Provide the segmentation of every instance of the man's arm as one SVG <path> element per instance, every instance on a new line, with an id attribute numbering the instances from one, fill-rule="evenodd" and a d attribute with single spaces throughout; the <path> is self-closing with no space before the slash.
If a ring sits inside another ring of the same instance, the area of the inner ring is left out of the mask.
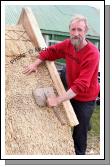
<path id="1" fill-rule="evenodd" d="M 50 97 L 47 99 L 47 103 L 49 107 L 52 107 L 57 106 L 63 102 L 71 99 L 76 96 L 76 93 L 71 90 L 73 89 L 69 89 L 68 91 L 61 95 L 56 97 Z"/>
<path id="2" fill-rule="evenodd" d="M 37 70 L 37 68 L 42 62 L 47 60 L 52 61 L 57 60 L 55 59 L 65 58 L 65 54 L 64 50 L 66 49 L 67 42 L 65 41 L 63 42 L 61 42 L 57 44 L 50 46 L 44 50 L 40 52 L 38 57 L 36 61 L 32 64 L 27 66 L 25 66 L 25 71 L 24 69 L 23 73 L 28 75 L 32 73 L 32 72 L 36 72 Z"/>

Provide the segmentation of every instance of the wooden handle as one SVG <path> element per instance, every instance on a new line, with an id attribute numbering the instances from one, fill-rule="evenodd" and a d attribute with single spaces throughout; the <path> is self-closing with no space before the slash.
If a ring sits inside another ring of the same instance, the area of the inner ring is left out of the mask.
<path id="1" fill-rule="evenodd" d="M 60 121 L 61 125 L 64 125 L 62 126 L 66 125 L 66 123 L 60 116 L 57 111 L 58 110 L 57 107 L 53 107 L 53 111 L 58 120 Z"/>

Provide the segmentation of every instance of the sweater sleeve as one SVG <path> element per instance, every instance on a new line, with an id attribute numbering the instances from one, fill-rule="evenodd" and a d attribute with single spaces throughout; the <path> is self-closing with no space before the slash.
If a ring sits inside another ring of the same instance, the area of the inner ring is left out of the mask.
<path id="1" fill-rule="evenodd" d="M 39 57 L 38 58 L 44 61 L 45 60 L 53 61 L 57 59 L 64 58 L 65 58 L 66 48 L 66 40 L 64 41 L 59 43 L 51 46 L 40 52 Z"/>
<path id="2" fill-rule="evenodd" d="M 71 87 L 72 90 L 77 94 L 81 93 L 85 93 L 87 92 L 91 82 L 91 80 L 96 70 L 97 73 L 97 70 L 99 62 L 99 54 L 98 52 L 96 53 L 92 53 L 92 57 L 90 53 L 90 56 L 89 54 L 87 60 L 83 60 L 83 63 L 81 64 L 81 68 L 79 76 L 73 83 Z M 96 75 L 97 77 L 97 74 Z"/>

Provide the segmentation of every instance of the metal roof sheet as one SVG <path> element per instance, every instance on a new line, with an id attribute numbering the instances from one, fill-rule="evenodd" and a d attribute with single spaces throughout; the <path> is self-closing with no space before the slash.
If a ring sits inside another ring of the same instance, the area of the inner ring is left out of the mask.
<path id="1" fill-rule="evenodd" d="M 100 13 L 96 8 L 85 5 L 45 5 L 39 5 L 33 6 L 35 5 L 25 6 L 27 5 L 23 6 L 7 5 L 9 6 L 6 6 L 5 14 L 5 18 L 6 24 L 16 24 L 19 18 L 22 8 L 26 7 L 30 7 L 37 20 L 39 24 L 40 29 L 41 29 L 44 31 L 58 32 L 60 34 L 65 34 L 69 32 L 69 30 L 68 26 L 72 16 L 75 14 L 80 14 L 86 16 L 88 19 L 90 30 L 89 28 L 88 35 L 90 36 L 94 36 L 99 37 L 100 35 Z"/>

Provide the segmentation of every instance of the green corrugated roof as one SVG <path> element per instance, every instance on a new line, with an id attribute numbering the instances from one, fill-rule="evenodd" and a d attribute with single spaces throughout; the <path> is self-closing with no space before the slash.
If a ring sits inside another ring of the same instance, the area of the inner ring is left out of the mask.
<path id="1" fill-rule="evenodd" d="M 75 14 L 81 14 L 87 17 L 89 23 L 90 29 L 88 33 L 88 35 L 96 37 L 99 37 L 100 35 L 100 13 L 96 8 L 85 5 L 63 5 L 48 5 L 24 6 L 19 6 L 10 5 L 6 6 L 5 14 L 5 18 L 6 24 L 16 24 L 18 20 L 21 13 L 23 7 L 30 7 L 37 20 L 39 24 L 40 29 L 47 32 L 61 34 L 65 34 L 69 32 L 68 26 L 72 16 Z"/>

